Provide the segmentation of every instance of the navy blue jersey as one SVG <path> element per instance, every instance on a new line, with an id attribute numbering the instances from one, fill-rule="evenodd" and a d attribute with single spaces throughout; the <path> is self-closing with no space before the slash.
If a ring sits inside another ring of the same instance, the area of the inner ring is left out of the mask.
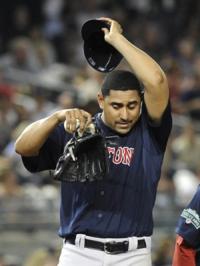
<path id="1" fill-rule="evenodd" d="M 176 232 L 181 236 L 193 247 L 197 249 L 200 249 L 200 186 L 198 186 L 198 188 L 190 203 L 188 205 L 182 212 L 179 219 L 177 229 L 176 227 Z"/>
<path id="2" fill-rule="evenodd" d="M 153 228 L 152 211 L 154 205 L 156 194 L 157 185 L 160 177 L 162 163 L 165 149 L 172 125 L 170 106 L 167 107 L 163 116 L 162 121 L 159 125 L 152 124 L 148 117 L 145 105 L 143 105 L 143 110 L 140 118 L 129 133 L 125 135 L 118 135 L 117 146 L 108 146 L 110 164 L 109 169 L 109 176 L 103 180 L 89 183 L 61 183 L 61 195 L 60 226 L 59 235 L 63 238 L 72 234 L 81 233 L 98 237 L 119 237 L 142 236 L 151 236 Z M 61 123 L 54 131 L 43 146 L 38 156 L 34 157 L 23 157 L 24 163 L 28 170 L 33 171 L 40 171 L 46 169 L 54 169 L 57 161 L 63 150 L 64 145 L 72 136 L 65 132 L 63 125 Z M 96 121 L 105 136 L 116 136 L 117 133 L 113 131 L 102 122 L 101 115 L 96 115 Z"/>

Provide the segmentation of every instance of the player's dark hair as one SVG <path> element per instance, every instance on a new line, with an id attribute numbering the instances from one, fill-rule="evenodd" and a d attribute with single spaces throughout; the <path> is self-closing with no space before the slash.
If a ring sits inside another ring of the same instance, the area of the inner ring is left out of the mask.
<path id="1" fill-rule="evenodd" d="M 138 91 L 139 95 L 142 97 L 143 92 L 141 84 L 137 78 L 133 73 L 129 71 L 120 70 L 116 70 L 114 71 L 109 73 L 104 80 L 101 89 L 101 91 L 104 97 L 109 95 L 111 89 L 112 90 L 119 90 L 123 91 L 130 90 L 134 90 Z"/>

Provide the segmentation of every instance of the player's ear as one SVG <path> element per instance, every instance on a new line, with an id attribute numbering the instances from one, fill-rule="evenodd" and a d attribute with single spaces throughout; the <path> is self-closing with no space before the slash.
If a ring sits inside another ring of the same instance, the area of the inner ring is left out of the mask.
<path id="1" fill-rule="evenodd" d="M 140 108 L 140 116 L 142 112 L 142 107 L 144 99 L 144 89 L 143 89 L 140 94 L 141 99 Z"/>
<path id="2" fill-rule="evenodd" d="M 141 100 L 140 107 L 140 111 L 139 115 L 141 115 L 142 111 L 143 100 L 142 102 Z"/>
<path id="3" fill-rule="evenodd" d="M 97 100 L 100 108 L 103 109 L 104 107 L 104 97 L 100 91 L 97 96 Z"/>

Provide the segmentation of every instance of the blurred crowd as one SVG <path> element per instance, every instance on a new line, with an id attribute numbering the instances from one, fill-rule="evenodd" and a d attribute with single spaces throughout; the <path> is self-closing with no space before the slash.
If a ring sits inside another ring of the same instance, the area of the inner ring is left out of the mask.
<path id="1" fill-rule="evenodd" d="M 96 94 L 105 75 L 92 69 L 87 64 L 83 54 L 83 45 L 81 37 L 81 26 L 87 20 L 103 16 L 111 17 L 119 21 L 123 27 L 125 36 L 157 60 L 167 74 L 170 90 L 173 115 L 173 129 L 166 152 L 161 179 L 158 189 L 158 194 L 155 209 L 173 210 L 177 211 L 177 218 L 181 209 L 189 202 L 199 183 L 200 177 L 200 24 L 199 16 L 200 8 L 200 1 L 158 0 L 87 0 L 82 1 L 48 0 L 3 0 L 0 11 L 0 163 L 0 230 L 21 230 L 28 225 L 33 227 L 37 225 L 32 217 L 36 217 L 46 225 L 49 218 L 48 214 L 58 213 L 59 205 L 59 184 L 55 182 L 49 172 L 31 174 L 23 167 L 20 156 L 14 152 L 14 142 L 25 127 L 31 122 L 44 117 L 62 108 L 80 107 L 92 113 L 99 111 L 96 101 Z M 0 251 L 0 266 L 55 266 L 57 259 L 57 247 L 46 246 L 29 255 L 25 262 L 14 260 L 9 260 L 9 249 L 7 253 Z M 170 216 L 163 211 L 164 219 L 171 226 L 172 236 L 163 237 L 154 249 L 154 266 L 165 266 L 170 265 L 173 246 L 175 223 L 170 223 Z M 123 59 L 118 68 L 128 68 Z M 160 216 L 158 211 L 155 215 L 155 225 Z M 56 217 L 54 223 L 57 225 Z"/>

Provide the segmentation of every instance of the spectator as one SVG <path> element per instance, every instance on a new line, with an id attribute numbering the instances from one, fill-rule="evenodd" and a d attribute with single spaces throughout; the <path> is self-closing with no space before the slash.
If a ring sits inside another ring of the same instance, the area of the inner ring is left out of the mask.
<path id="1" fill-rule="evenodd" d="M 13 39 L 11 43 L 10 51 L 5 55 L 0 57 L 0 65 L 3 69 L 7 71 L 11 69 L 21 70 L 29 72 L 37 72 L 38 70 L 38 63 L 35 57 L 34 51 L 29 39 L 25 37 L 18 37 L 20 38 Z"/>
<path id="2" fill-rule="evenodd" d="M 194 122 L 190 121 L 189 120 L 185 126 L 184 126 L 183 130 L 180 134 L 180 135 L 176 137 L 173 141 L 171 145 L 172 152 L 173 154 L 174 164 L 177 170 L 180 169 L 186 169 L 190 170 L 195 173 L 197 173 L 199 168 L 200 148 L 200 136 L 198 132 L 196 131 Z"/>

